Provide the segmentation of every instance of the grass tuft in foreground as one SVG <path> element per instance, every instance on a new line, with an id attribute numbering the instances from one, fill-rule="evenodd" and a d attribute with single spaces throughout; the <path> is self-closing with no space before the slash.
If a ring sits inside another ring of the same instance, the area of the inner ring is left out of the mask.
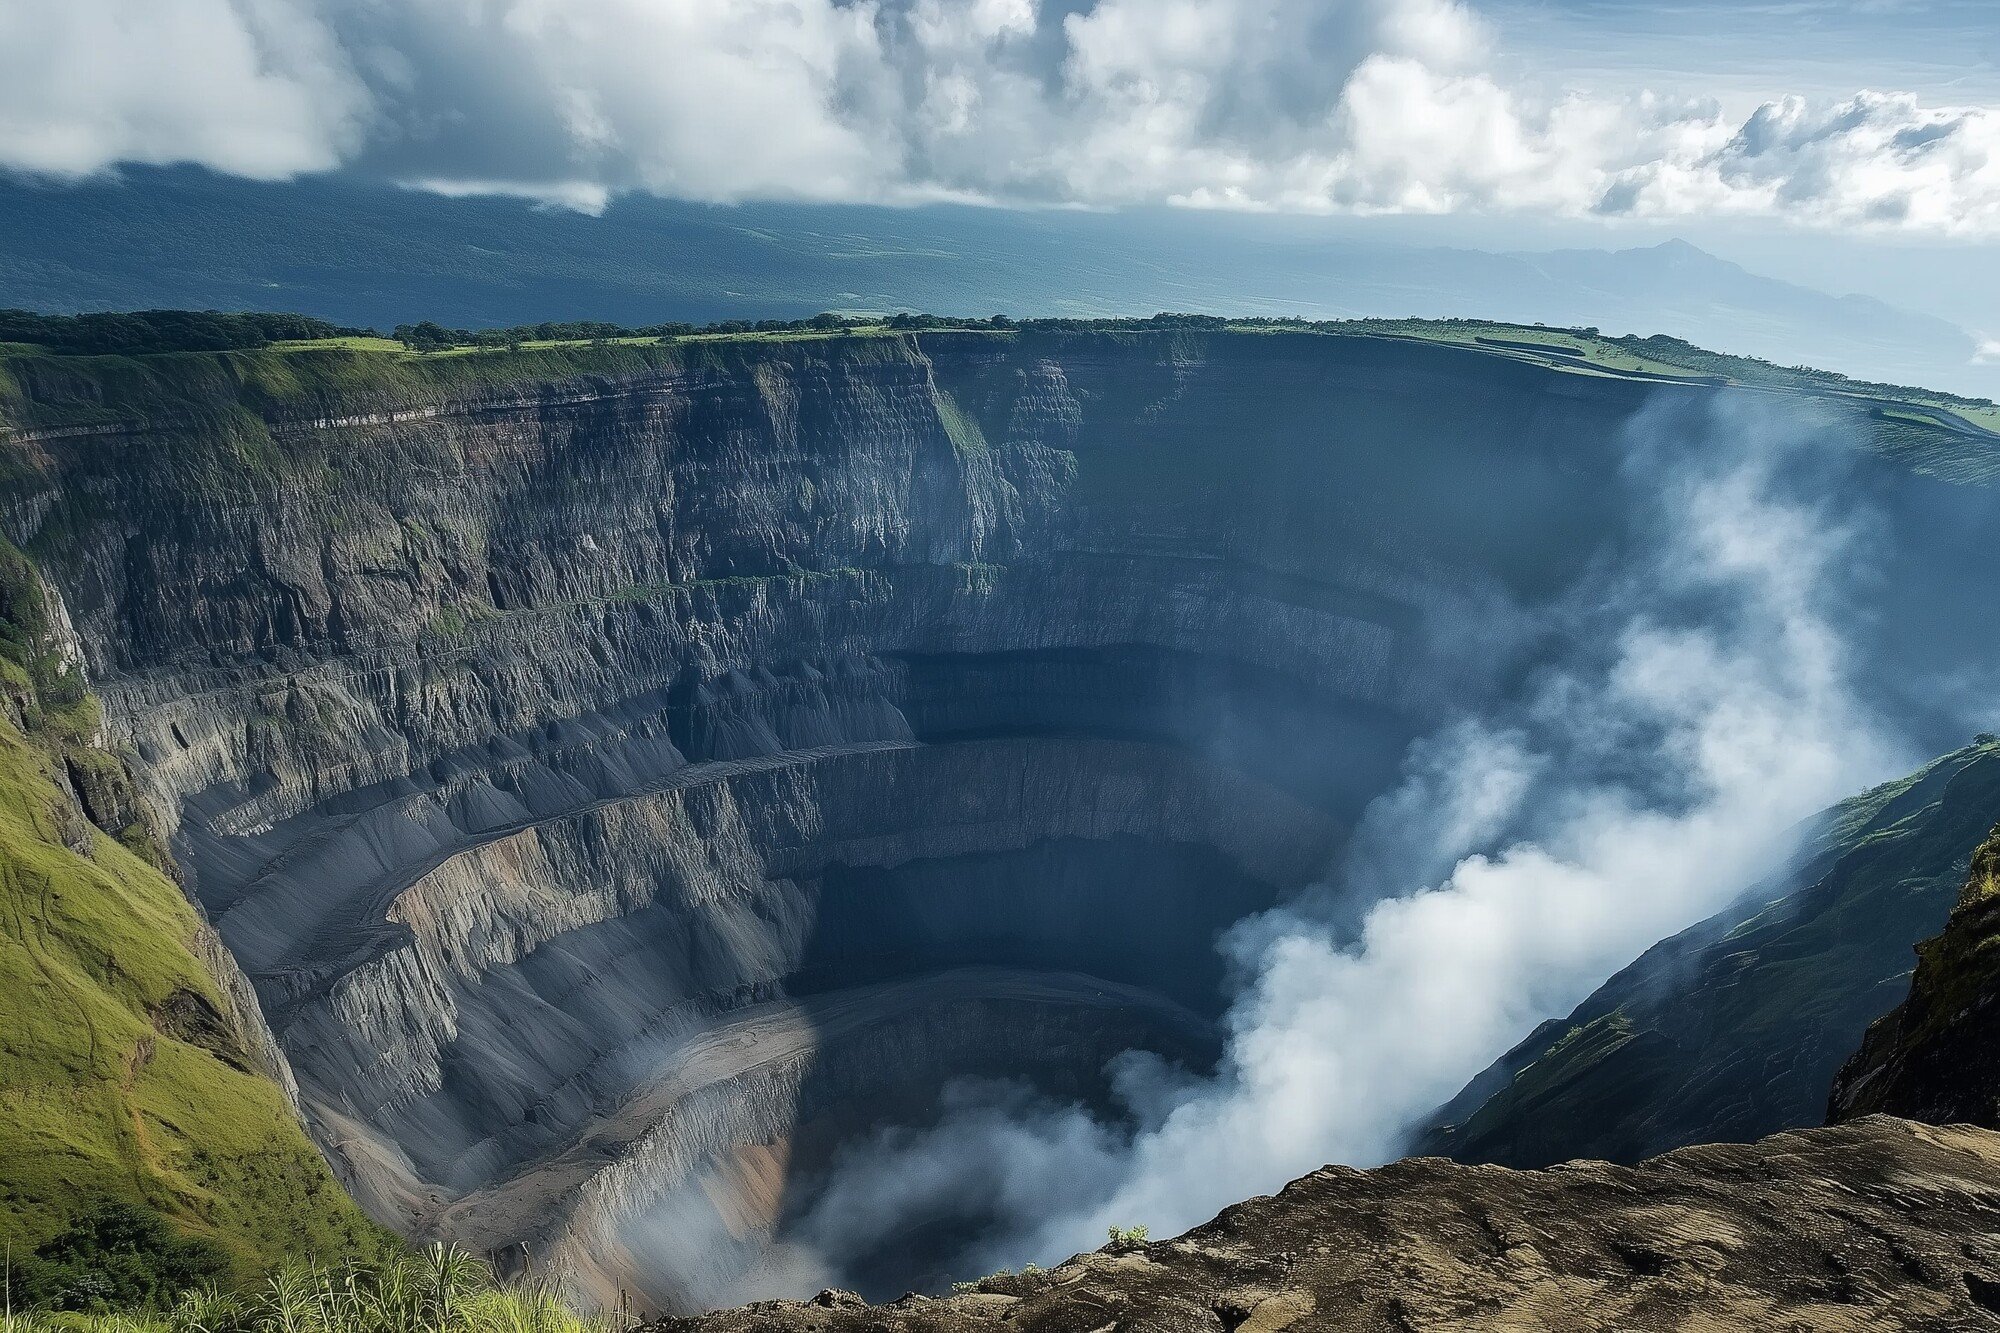
<path id="1" fill-rule="evenodd" d="M 41 1309 L 7 1314 L 0 1326 L 2 1333 L 613 1333 L 614 1323 L 580 1316 L 566 1306 L 551 1287 L 535 1281 L 498 1283 L 484 1263 L 462 1250 L 440 1244 L 420 1254 L 403 1255 L 370 1267 L 297 1267 L 279 1271 L 258 1286 L 236 1293 L 210 1285 L 185 1292 L 169 1303 L 124 1307 L 100 1300 L 74 1311 Z"/>

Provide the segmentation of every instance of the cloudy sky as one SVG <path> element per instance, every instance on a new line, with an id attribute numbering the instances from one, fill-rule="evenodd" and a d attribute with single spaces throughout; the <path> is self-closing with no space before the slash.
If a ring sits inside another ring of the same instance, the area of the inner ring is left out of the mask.
<path id="1" fill-rule="evenodd" d="M 0 0 L 0 168 L 59 178 L 104 172 L 121 163 L 190 162 L 262 180 L 339 170 L 446 192 L 510 192 L 590 211 L 626 191 L 697 200 L 972 201 L 1036 207 L 1158 204 L 1318 214 L 1653 221 L 1739 219 L 1780 229 L 1982 242 L 2000 232 L 2000 31 L 1985 0 L 1772 0 L 559 0 Z"/>

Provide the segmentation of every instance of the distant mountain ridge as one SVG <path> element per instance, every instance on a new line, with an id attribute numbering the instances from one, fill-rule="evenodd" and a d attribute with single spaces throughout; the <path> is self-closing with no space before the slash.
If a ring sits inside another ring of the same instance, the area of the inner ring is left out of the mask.
<path id="1" fill-rule="evenodd" d="M 1872 348 L 1885 359 L 1897 359 L 1919 349 L 1934 349 L 1969 361 L 1978 351 L 1972 335 L 1945 320 L 1905 310 L 1868 296 L 1830 294 L 1759 274 L 1678 239 L 1650 247 L 1619 250 L 1566 250 L 1509 256 L 1546 273 L 1565 286 L 1586 291 L 1602 291 L 1608 299 L 1641 303 L 1665 324 L 1714 317 L 1716 310 L 1728 310 L 1742 322 L 1746 336 L 1765 326 L 1764 335 L 1776 343 L 1791 335 L 1790 324 L 1818 322 L 1840 328 L 1844 336 Z M 1813 355 L 1802 350 L 1800 360 L 1812 361 Z"/>
<path id="2" fill-rule="evenodd" d="M 586 318 L 625 323 L 800 316 L 828 310 L 1084 316 L 1176 310 L 1249 315 L 1483 317 L 1679 336 L 1720 350 L 1982 395 L 2000 393 L 2000 366 L 1975 364 L 1977 341 L 1949 322 L 1759 276 L 1679 241 L 1642 249 L 1506 253 L 1355 241 L 1310 220 L 1177 211 L 1098 213 L 763 204 L 724 208 L 634 197 L 591 217 L 504 199 L 456 199 L 327 177 L 264 185 L 187 169 L 132 168 L 119 178 L 60 187 L 0 179 L 0 305 L 62 311 L 158 307 L 287 310 L 381 328 L 419 318 L 467 328 Z"/>

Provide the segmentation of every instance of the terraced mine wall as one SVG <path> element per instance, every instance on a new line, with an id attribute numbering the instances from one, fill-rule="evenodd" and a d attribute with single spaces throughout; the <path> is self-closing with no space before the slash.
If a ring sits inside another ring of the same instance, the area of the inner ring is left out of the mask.
<path id="1" fill-rule="evenodd" d="M 673 1308 L 723 1293 L 837 1142 L 887 1112 L 920 1115 L 954 1074 L 1023 1076 L 1063 1095 L 1101 1099 L 1103 1061 L 1136 1045 L 1198 1065 L 1213 1054 L 1223 993 L 1216 933 L 1317 878 L 1413 737 L 1526 667 L 1491 631 L 1506 607 L 1554 595 L 1634 535 L 1619 501 L 1620 432 L 1651 400 L 1697 412 L 1713 391 L 1553 371 L 1490 355 L 1357 337 L 1094 333 L 847 338 L 409 358 L 338 352 L 11 361 L 0 526 L 63 597 L 113 742 L 128 754 L 196 896 L 254 986 L 320 1145 L 376 1218 Z M 1884 558 L 1881 636 L 1960 615 L 1925 563 L 1991 545 L 1956 516 L 1970 487 L 1870 454 L 1893 524 L 1931 545 Z M 691 1197 L 736 1247 L 667 1261 L 632 1243 L 635 1225 Z M 1817 406 L 1830 439 L 1862 428 Z"/>

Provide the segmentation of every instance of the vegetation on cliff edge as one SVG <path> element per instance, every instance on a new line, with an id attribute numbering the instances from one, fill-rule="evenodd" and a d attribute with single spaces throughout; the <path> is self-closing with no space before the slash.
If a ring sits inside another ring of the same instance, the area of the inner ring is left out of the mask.
<path id="1" fill-rule="evenodd" d="M 1995 827 L 1973 855 L 1965 883 L 1943 931 L 1917 946 L 1918 961 L 1904 1002 L 1870 1027 L 1863 1044 L 1838 1074 L 1829 1103 L 1830 1118 L 1839 1121 L 1879 1112 L 1939 1122 L 1961 1122 L 2000 1129 L 2000 825 Z"/>
<path id="2" fill-rule="evenodd" d="M 297 1254 L 374 1254 L 383 1237 L 357 1213 L 300 1127 L 278 1086 L 256 1068 L 226 1020 L 227 1002 L 193 952 L 198 919 L 178 887 L 157 869 L 80 817 L 48 755 L 11 723 L 0 722 L 0 1039 L 0 1238 L 18 1255 L 29 1255 L 88 1213 L 113 1202 L 160 1215 L 183 1234 L 204 1238 L 221 1252 L 231 1275 L 246 1278 Z"/>
<path id="3" fill-rule="evenodd" d="M 2000 409 L 1986 401 L 1713 353 L 1670 338 L 1611 338 L 1590 329 L 1569 330 L 1465 320 L 1316 322 L 1165 314 L 1136 320 L 958 320 L 910 314 L 867 320 L 841 318 L 628 329 L 613 325 L 571 324 L 474 331 L 409 325 L 402 341 L 344 334 L 228 350 L 135 355 L 46 355 L 47 349 L 0 341 L 0 430 L 115 431 L 143 421 L 153 428 L 179 426 L 234 442 L 233 451 L 260 467 L 274 457 L 267 436 L 276 419 L 324 419 L 433 403 L 443 396 L 506 394 L 563 385 L 602 388 L 607 381 L 664 372 L 736 372 L 780 358 L 852 365 L 891 360 L 919 361 L 949 345 L 1069 349 L 1079 338 L 1176 361 L 1200 361 L 1259 342 L 1274 355 L 1338 354 L 1342 345 L 1396 343 L 1511 361 L 1550 373 L 1781 394 L 1851 425 L 1876 450 L 1920 471 L 1964 482 L 2000 477 Z"/>

